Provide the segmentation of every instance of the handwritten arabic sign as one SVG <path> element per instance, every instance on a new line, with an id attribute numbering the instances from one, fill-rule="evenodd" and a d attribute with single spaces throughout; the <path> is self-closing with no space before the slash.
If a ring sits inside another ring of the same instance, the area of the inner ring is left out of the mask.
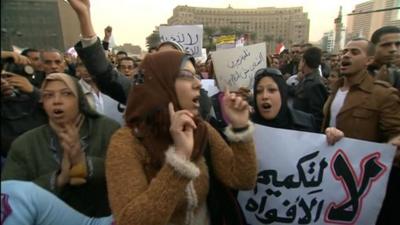
<path id="1" fill-rule="evenodd" d="M 202 56 L 202 48 L 203 42 L 202 44 L 203 34 L 203 25 L 177 25 L 175 26 L 160 26 L 159 28 L 160 38 L 161 42 L 168 41 L 174 41 L 182 45 L 186 51 L 195 57 Z"/>
<path id="2" fill-rule="evenodd" d="M 245 87 L 251 90 L 253 85 L 255 72 L 259 69 L 267 67 L 266 60 L 266 47 L 265 43 L 261 43 L 252 45 L 230 49 L 220 50 L 212 53 L 212 58 L 219 86 L 221 90 L 224 90 L 227 85 L 230 90 L 236 90 L 241 87 Z"/>
<path id="3" fill-rule="evenodd" d="M 238 198 L 246 217 L 247 223 L 252 225 L 271 224 L 357 224 L 370 225 L 375 224 L 385 194 L 388 177 L 395 150 L 393 146 L 345 138 L 338 142 L 333 146 L 328 146 L 324 135 L 311 133 L 286 130 L 267 127 L 256 125 L 255 138 L 259 168 L 256 187 L 252 191 L 240 192 Z"/>

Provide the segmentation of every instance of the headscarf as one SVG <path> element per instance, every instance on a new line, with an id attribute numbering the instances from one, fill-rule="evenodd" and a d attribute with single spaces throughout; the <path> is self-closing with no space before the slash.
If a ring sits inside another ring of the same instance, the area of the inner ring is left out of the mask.
<path id="1" fill-rule="evenodd" d="M 158 47 L 158 49 L 163 46 L 165 45 L 169 45 L 171 46 L 175 49 L 181 52 L 185 53 L 185 49 L 184 48 L 181 44 L 177 42 L 172 40 L 168 40 L 168 41 L 161 42 Z"/>
<path id="2" fill-rule="evenodd" d="M 174 143 L 169 131 L 170 125 L 170 118 L 168 108 L 168 103 L 172 102 L 176 111 L 183 109 L 179 104 L 175 88 L 175 81 L 183 64 L 189 60 L 194 64 L 194 59 L 190 56 L 178 51 L 164 51 L 147 55 L 141 64 L 140 68 L 135 80 L 133 80 L 133 86 L 129 95 L 125 115 L 126 124 L 132 129 L 132 134 L 139 138 L 151 157 L 151 163 L 157 168 L 161 168 L 164 161 L 164 152 Z M 201 156 L 207 144 L 207 129 L 205 124 L 199 116 L 194 119 L 197 127 L 194 131 L 194 147 L 191 159 L 194 160 Z"/>
<path id="3" fill-rule="evenodd" d="M 63 73 L 52 73 L 48 75 L 47 75 L 42 84 L 41 90 L 42 89 L 51 81 L 60 81 L 62 82 L 73 92 L 74 96 L 78 98 L 78 100 L 79 112 L 86 116 L 95 118 L 99 116 L 99 115 L 89 104 L 87 100 L 77 79 L 67 74 Z"/>
<path id="4" fill-rule="evenodd" d="M 287 104 L 288 93 L 287 86 L 280 71 L 276 69 L 270 68 L 264 68 L 266 69 L 261 69 L 256 72 L 254 85 L 253 89 L 254 97 L 253 96 L 254 102 L 254 112 L 252 116 L 253 122 L 267 126 L 278 128 L 291 129 L 292 127 L 292 120 L 291 120 L 289 108 Z M 281 98 L 281 107 L 278 113 L 274 119 L 270 120 L 266 120 L 260 113 L 258 109 L 257 100 L 257 86 L 260 81 L 263 77 L 268 77 L 272 78 L 277 85 L 278 86 Z"/>

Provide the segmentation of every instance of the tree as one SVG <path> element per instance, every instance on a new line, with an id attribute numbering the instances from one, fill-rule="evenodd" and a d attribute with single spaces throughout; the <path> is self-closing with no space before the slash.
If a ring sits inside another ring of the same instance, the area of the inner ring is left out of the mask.
<path id="1" fill-rule="evenodd" d="M 216 35 L 217 29 L 213 27 L 204 27 L 203 40 L 203 47 L 207 49 L 208 53 L 211 50 L 215 50 L 215 43 L 213 41 L 214 36 Z"/>
<path id="2" fill-rule="evenodd" d="M 269 34 L 265 35 L 264 36 L 263 40 L 268 43 L 269 42 L 270 42 L 274 40 L 273 35 L 267 35 Z"/>
<path id="3" fill-rule="evenodd" d="M 276 43 L 281 43 L 285 40 L 280 36 L 276 38 Z"/>
<path id="4" fill-rule="evenodd" d="M 255 42 L 257 35 L 257 33 L 253 32 L 251 33 L 250 34 L 250 40 L 253 44 Z"/>

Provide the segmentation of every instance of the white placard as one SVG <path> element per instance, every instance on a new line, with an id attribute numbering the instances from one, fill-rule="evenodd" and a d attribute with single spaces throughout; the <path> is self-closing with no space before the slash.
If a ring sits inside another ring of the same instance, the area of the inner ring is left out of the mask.
<path id="1" fill-rule="evenodd" d="M 238 198 L 245 215 L 248 225 L 275 224 L 354 224 L 372 225 L 375 223 L 385 195 L 387 183 L 396 147 L 386 144 L 381 144 L 348 138 L 344 138 L 332 146 L 327 146 L 326 135 L 272 128 L 256 125 L 255 140 L 259 169 L 255 190 L 239 192 Z"/>
<path id="2" fill-rule="evenodd" d="M 211 97 L 219 92 L 219 91 L 215 84 L 215 80 L 213 79 L 202 79 L 201 82 L 203 90 L 204 88 L 207 92 L 209 97 Z"/>
<path id="3" fill-rule="evenodd" d="M 241 47 L 216 51 L 211 54 L 215 71 L 219 85 L 221 90 L 225 90 L 226 85 L 231 90 L 237 90 L 241 87 L 247 88 L 251 90 L 253 89 L 254 75 L 257 70 L 263 68 L 267 67 L 266 58 L 266 43 L 260 43 L 258 44 Z"/>
<path id="4" fill-rule="evenodd" d="M 202 55 L 199 57 L 195 57 L 196 63 L 205 63 L 207 59 L 207 50 L 204 48 L 202 48 Z"/>
<path id="5" fill-rule="evenodd" d="M 203 33 L 203 25 L 177 25 L 175 26 L 160 26 L 159 28 L 160 38 L 161 42 L 168 41 L 174 41 L 182 45 L 187 52 L 195 57 L 202 57 Z"/>

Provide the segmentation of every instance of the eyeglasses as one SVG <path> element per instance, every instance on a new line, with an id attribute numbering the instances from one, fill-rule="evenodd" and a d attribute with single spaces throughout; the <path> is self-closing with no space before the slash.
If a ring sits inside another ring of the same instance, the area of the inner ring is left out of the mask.
<path id="1" fill-rule="evenodd" d="M 254 77 L 255 77 L 256 80 L 257 78 L 257 77 L 261 76 L 265 74 L 268 74 L 278 76 L 282 76 L 282 74 L 280 70 L 272 68 L 263 68 L 258 70 L 257 70 Z"/>
<path id="2" fill-rule="evenodd" d="M 181 70 L 178 75 L 178 79 L 179 78 L 190 80 L 197 79 L 197 80 L 201 80 L 201 77 L 199 75 L 195 74 L 190 71 L 186 70 Z"/>
<path id="3" fill-rule="evenodd" d="M 125 70 L 126 69 L 133 70 L 134 68 L 134 67 L 130 65 L 128 66 L 123 65 L 119 65 L 118 68 L 121 69 Z"/>

